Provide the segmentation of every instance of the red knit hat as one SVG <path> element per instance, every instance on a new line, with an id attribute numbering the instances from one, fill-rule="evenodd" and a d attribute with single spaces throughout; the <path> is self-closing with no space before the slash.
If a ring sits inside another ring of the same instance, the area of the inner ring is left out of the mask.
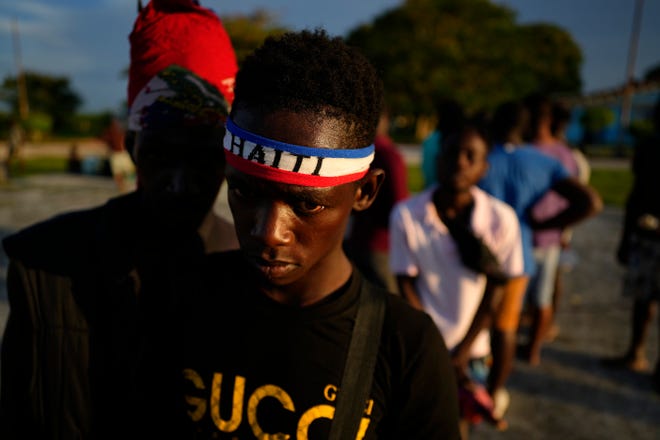
<path id="1" fill-rule="evenodd" d="M 216 87 L 230 104 L 233 100 L 233 88 L 235 76 L 238 68 L 235 53 L 230 40 L 219 18 L 212 10 L 202 7 L 194 0 L 152 0 L 139 13 L 129 38 L 131 49 L 128 88 L 128 104 L 130 108 L 136 96 L 149 80 L 165 68 L 173 64 L 189 69 Z"/>

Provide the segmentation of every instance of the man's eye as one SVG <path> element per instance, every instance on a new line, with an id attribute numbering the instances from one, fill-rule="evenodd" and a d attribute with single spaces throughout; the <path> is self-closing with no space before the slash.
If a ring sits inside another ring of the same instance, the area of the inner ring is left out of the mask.
<path id="1" fill-rule="evenodd" d="M 229 185 L 228 189 L 232 194 L 238 197 L 245 199 L 249 198 L 253 196 L 253 193 L 250 192 L 250 190 L 243 187 Z"/>
<path id="2" fill-rule="evenodd" d="M 322 211 L 326 207 L 320 204 L 308 201 L 299 201 L 296 206 L 298 211 L 304 215 L 308 215 L 315 214 Z"/>

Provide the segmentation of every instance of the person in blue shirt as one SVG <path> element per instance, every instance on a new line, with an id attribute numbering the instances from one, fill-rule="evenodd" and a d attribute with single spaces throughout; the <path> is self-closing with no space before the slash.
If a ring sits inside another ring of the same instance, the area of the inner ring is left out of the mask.
<path id="1" fill-rule="evenodd" d="M 602 208 L 602 200 L 595 190 L 573 178 L 560 162 L 523 143 L 523 135 L 529 122 L 529 113 L 522 102 L 511 101 L 502 104 L 497 108 L 491 121 L 491 136 L 494 146 L 488 158 L 489 170 L 479 184 L 483 190 L 512 206 L 520 222 L 523 246 L 524 276 L 512 280 L 507 284 L 500 308 L 496 312 L 492 339 L 493 365 L 489 379 L 489 388 L 494 398 L 496 416 L 501 416 L 508 406 L 509 398 L 504 386 L 511 371 L 516 349 L 516 334 L 524 298 L 529 278 L 535 271 L 535 262 L 533 256 L 533 229 L 564 228 L 575 224 L 599 212 Z M 539 221 L 530 216 L 531 208 L 551 189 L 566 199 L 568 207 L 553 217 Z"/>
<path id="2" fill-rule="evenodd" d="M 422 161 L 421 165 L 424 182 L 424 188 L 428 188 L 439 182 L 436 167 L 437 161 L 440 151 L 440 146 L 443 141 L 443 135 L 453 131 L 462 126 L 465 120 L 465 116 L 463 108 L 457 101 L 447 98 L 442 98 L 436 105 L 436 116 L 438 120 L 435 130 L 426 138 L 422 141 Z"/>

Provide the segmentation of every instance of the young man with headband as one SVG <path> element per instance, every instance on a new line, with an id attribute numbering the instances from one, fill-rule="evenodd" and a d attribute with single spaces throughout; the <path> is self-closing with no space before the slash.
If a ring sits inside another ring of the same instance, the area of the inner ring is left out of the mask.
<path id="1" fill-rule="evenodd" d="M 350 212 L 365 210 L 372 204 L 384 176 L 382 170 L 372 169 L 373 141 L 382 101 L 382 89 L 374 69 L 361 54 L 321 31 L 303 31 L 269 39 L 244 62 L 237 75 L 234 101 L 224 141 L 231 208 L 241 250 L 207 256 L 204 267 L 188 276 L 180 289 L 189 318 L 184 323 L 182 367 L 186 423 L 199 438 L 291 438 L 306 439 L 459 438 L 456 385 L 445 344 L 429 317 L 406 304 L 403 300 L 369 284 L 353 266 L 341 247 Z"/>

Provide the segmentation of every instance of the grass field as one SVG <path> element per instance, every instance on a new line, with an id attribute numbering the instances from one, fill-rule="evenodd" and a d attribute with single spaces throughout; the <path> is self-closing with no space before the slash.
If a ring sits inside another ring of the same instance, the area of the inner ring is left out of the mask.
<path id="1" fill-rule="evenodd" d="M 59 157 L 41 157 L 39 158 L 34 158 L 18 162 L 12 162 L 10 169 L 10 176 L 17 177 L 29 175 L 49 173 L 62 173 L 67 171 L 67 159 Z"/>
<path id="2" fill-rule="evenodd" d="M 633 175 L 629 169 L 597 169 L 592 169 L 590 183 L 599 193 L 603 199 L 604 204 L 610 206 L 623 207 L 629 192 L 632 187 L 633 179 Z"/>

